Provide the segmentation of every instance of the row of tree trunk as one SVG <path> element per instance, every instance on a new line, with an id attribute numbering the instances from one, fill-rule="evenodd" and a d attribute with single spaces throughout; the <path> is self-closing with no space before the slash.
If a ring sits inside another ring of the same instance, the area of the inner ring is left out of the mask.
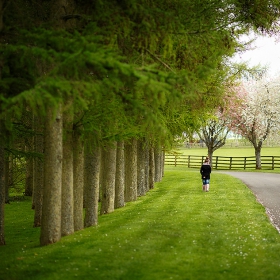
<path id="1" fill-rule="evenodd" d="M 33 150 L 38 154 L 43 154 L 43 157 L 36 157 L 26 162 L 26 177 L 29 191 L 26 195 L 32 194 L 32 207 L 34 211 L 34 227 L 41 227 L 40 244 L 45 245 L 57 242 L 62 237 L 84 228 L 97 225 L 99 215 L 111 213 L 117 208 L 124 207 L 126 202 L 135 201 L 140 196 L 144 195 L 154 187 L 154 182 L 159 182 L 162 178 L 164 170 L 164 153 L 162 148 L 152 147 L 145 138 L 139 139 L 135 138 L 125 141 L 113 142 L 94 147 L 89 142 L 84 142 L 81 128 L 73 125 L 73 115 L 68 112 L 63 114 L 60 108 L 55 113 L 50 109 L 44 123 L 39 117 L 34 118 L 34 126 L 35 136 L 33 142 Z M 4 202 L 5 192 L 5 179 L 1 188 L 0 202 Z M 2 220 L 4 228 L 4 216 L 0 220 L 0 230 Z M 3 170 L 3 175 L 8 173 Z"/>

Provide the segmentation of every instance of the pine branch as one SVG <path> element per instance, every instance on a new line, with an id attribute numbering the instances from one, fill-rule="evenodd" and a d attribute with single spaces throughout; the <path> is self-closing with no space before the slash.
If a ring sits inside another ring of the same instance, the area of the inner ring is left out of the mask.
<path id="1" fill-rule="evenodd" d="M 147 49 L 144 50 L 149 53 L 151 56 L 157 60 L 162 64 L 168 69 L 174 73 L 176 72 L 168 65 L 155 55 L 152 53 Z"/>

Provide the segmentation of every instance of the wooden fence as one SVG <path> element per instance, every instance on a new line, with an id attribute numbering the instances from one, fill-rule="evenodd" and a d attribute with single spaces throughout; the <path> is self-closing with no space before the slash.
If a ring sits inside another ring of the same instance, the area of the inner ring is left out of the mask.
<path id="1" fill-rule="evenodd" d="M 231 157 L 217 156 L 213 156 L 212 161 L 212 168 L 222 170 L 238 170 L 242 169 L 244 170 L 249 169 L 253 170 L 256 169 L 256 161 L 255 157 Z M 206 156 L 184 155 L 171 155 L 165 154 L 165 165 L 182 166 L 186 166 L 190 168 L 200 168 Z M 262 165 L 262 169 L 272 170 L 280 168 L 280 156 L 262 156 L 261 159 Z"/>

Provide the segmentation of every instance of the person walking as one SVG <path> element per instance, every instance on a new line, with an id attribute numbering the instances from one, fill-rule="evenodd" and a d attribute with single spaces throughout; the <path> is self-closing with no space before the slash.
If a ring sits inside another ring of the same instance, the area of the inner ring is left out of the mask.
<path id="1" fill-rule="evenodd" d="M 211 168 L 209 157 L 206 157 L 206 158 L 200 169 L 200 173 L 202 178 L 203 188 L 202 186 L 203 191 L 209 192 L 207 191 L 209 191 Z"/>

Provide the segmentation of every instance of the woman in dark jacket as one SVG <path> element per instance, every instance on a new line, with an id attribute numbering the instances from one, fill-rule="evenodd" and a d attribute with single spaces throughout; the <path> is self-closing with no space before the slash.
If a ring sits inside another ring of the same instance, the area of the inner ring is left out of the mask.
<path id="1" fill-rule="evenodd" d="M 210 162 L 208 157 L 206 157 L 206 158 L 200 169 L 200 173 L 202 177 L 203 187 L 203 191 L 209 192 L 210 177 L 211 171 L 211 167 Z"/>

